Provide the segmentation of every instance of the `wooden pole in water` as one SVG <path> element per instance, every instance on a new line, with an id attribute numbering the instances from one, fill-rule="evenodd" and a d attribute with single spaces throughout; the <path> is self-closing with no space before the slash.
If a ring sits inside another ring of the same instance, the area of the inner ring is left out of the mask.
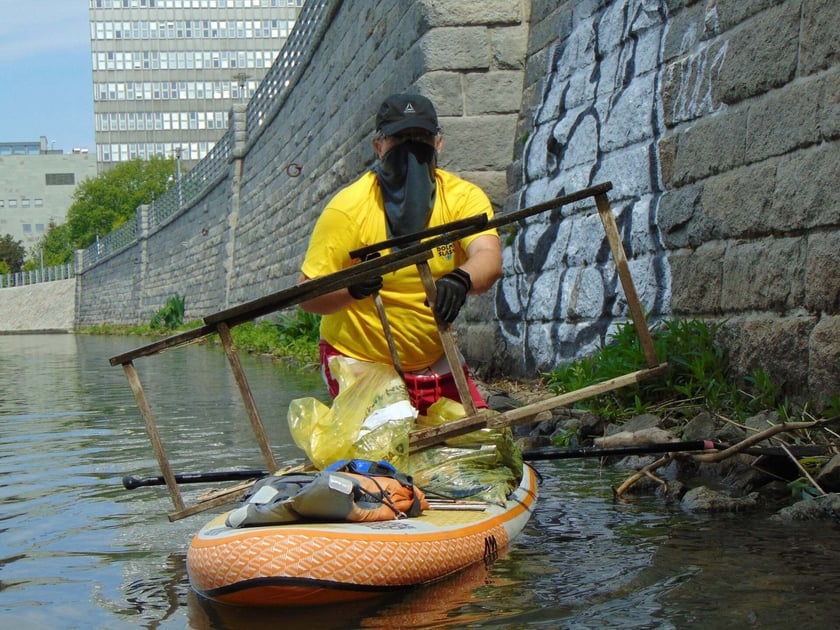
<path id="1" fill-rule="evenodd" d="M 165 452 L 156 424 L 137 372 L 132 362 L 122 364 L 125 373 L 144 421 L 146 430 L 152 445 L 163 477 L 173 503 L 176 510 L 184 510 L 185 506 L 179 488 Z"/>
<path id="2" fill-rule="evenodd" d="M 271 449 L 269 441 L 254 398 L 249 386 L 237 352 L 234 345 L 228 325 L 224 322 L 218 322 L 216 327 L 230 364 L 254 432 L 265 460 L 270 472 L 278 470 L 278 465 Z"/>

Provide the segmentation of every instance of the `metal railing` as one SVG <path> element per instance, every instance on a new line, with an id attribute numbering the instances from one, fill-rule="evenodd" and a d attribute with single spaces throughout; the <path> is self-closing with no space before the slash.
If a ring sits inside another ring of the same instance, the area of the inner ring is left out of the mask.
<path id="1" fill-rule="evenodd" d="M 73 263 L 59 265 L 8 274 L 0 274 L 0 288 L 7 288 L 31 285 L 46 282 L 69 279 L 74 278 L 76 274 L 76 269 Z"/>
<path id="2" fill-rule="evenodd" d="M 333 16 L 341 4 L 341 0 L 307 0 L 297 18 L 293 29 L 272 66 L 248 103 L 246 115 L 247 127 L 247 138 L 249 142 L 258 135 L 262 126 L 271 121 L 309 62 Z"/>
<path id="3" fill-rule="evenodd" d="M 246 138 L 249 143 L 258 136 L 262 127 L 274 117 L 310 60 L 333 16 L 341 4 L 341 0 L 307 0 L 300 12 L 294 26 L 278 56 L 245 108 Z M 199 163 L 150 204 L 148 230 L 161 225 L 205 194 L 227 173 L 234 147 L 234 128 L 232 124 L 225 134 Z M 126 223 L 99 239 L 83 252 L 80 271 L 108 256 L 117 253 L 136 242 L 140 233 L 137 219 Z"/>
<path id="4" fill-rule="evenodd" d="M 166 220 L 177 213 L 182 209 L 189 206 L 209 190 L 221 177 L 225 176 L 232 152 L 233 136 L 232 127 L 225 134 L 212 148 L 205 157 L 191 170 L 181 177 L 159 197 L 153 200 L 150 205 L 149 222 L 149 228 L 164 224 Z"/>
<path id="5" fill-rule="evenodd" d="M 82 260 L 81 264 L 83 269 L 108 256 L 123 250 L 137 242 L 137 236 L 139 232 L 138 226 L 139 218 L 135 218 L 126 222 L 101 238 L 97 236 L 96 241 L 89 247 L 83 251 Z"/>

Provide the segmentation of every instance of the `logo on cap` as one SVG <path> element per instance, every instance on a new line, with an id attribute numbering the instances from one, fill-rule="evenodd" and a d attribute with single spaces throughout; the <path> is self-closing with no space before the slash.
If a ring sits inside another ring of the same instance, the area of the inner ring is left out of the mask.
<path id="1" fill-rule="evenodd" d="M 408 102 L 403 112 L 405 114 L 415 114 L 416 112 L 412 103 Z"/>

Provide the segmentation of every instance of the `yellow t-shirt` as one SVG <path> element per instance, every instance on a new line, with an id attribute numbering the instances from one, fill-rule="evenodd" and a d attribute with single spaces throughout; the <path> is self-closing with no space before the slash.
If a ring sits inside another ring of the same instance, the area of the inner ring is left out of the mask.
<path id="1" fill-rule="evenodd" d="M 339 271 L 358 262 L 350 259 L 348 252 L 387 240 L 386 224 L 381 193 L 374 172 L 369 172 L 337 193 L 327 205 L 316 223 L 301 270 L 310 279 Z M 431 307 L 425 305 L 426 295 L 415 265 L 411 265 L 383 276 L 383 285 L 380 294 L 389 322 L 402 368 L 407 371 L 420 370 L 436 362 L 444 354 Z M 373 298 L 362 298 L 339 312 L 323 316 L 321 324 L 321 336 L 343 354 L 360 360 L 391 363 L 391 356 Z M 485 193 L 479 187 L 438 168 L 436 172 L 437 187 L 436 200 L 427 228 L 482 214 L 493 217 L 492 207 Z M 435 280 L 466 261 L 465 248 L 478 236 L 486 234 L 498 235 L 493 228 L 437 248 L 428 263 Z"/>

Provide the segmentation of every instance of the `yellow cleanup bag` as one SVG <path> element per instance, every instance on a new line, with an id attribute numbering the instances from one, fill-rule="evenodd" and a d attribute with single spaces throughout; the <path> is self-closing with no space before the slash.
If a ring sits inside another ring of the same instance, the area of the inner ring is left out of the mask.
<path id="1" fill-rule="evenodd" d="M 311 397 L 296 399 L 290 403 L 288 419 L 291 434 L 296 445 L 302 449 L 317 468 L 322 469 L 341 459 L 386 460 L 399 470 L 407 469 L 409 434 L 418 412 L 411 405 L 406 387 L 394 368 L 383 364 L 353 361 L 337 355 L 329 360 L 330 371 L 339 383 L 339 393 L 330 407 Z"/>

